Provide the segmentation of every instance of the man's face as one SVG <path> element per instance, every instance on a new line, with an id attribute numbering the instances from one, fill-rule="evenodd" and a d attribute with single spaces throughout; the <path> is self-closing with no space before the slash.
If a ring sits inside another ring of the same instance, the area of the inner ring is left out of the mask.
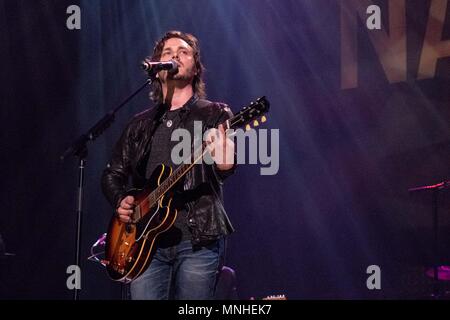
<path id="1" fill-rule="evenodd" d="M 174 75 L 171 74 L 167 75 L 167 71 L 160 72 L 160 78 L 164 83 L 166 79 L 168 79 L 192 81 L 196 73 L 194 54 L 192 47 L 186 42 L 179 38 L 169 38 L 165 43 L 161 55 L 161 61 L 168 61 L 172 59 L 178 63 L 178 73 Z"/>

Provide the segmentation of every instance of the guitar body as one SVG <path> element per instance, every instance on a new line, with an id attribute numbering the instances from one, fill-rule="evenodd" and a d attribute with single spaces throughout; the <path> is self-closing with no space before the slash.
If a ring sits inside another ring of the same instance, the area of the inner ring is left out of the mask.
<path id="1" fill-rule="evenodd" d="M 107 271 L 112 280 L 128 283 L 135 279 L 145 271 L 150 264 L 155 250 L 155 242 L 159 234 L 169 229 L 175 221 L 177 216 L 177 210 L 171 207 L 172 199 L 170 194 L 164 194 L 159 200 L 156 205 L 145 212 L 139 212 L 144 216 L 135 223 L 123 223 L 116 215 L 111 219 L 107 233 L 105 253 L 105 261 Z M 135 205 L 139 204 L 166 179 L 171 175 L 172 170 L 169 166 L 159 165 L 154 171 L 148 182 L 148 186 L 143 190 L 137 190 L 131 193 L 135 198 Z"/>

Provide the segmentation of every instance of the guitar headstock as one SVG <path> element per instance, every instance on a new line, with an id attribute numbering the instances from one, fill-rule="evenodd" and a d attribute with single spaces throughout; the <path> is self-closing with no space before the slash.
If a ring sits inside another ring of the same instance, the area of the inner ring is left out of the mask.
<path id="1" fill-rule="evenodd" d="M 261 298 L 254 299 L 256 298 L 255 297 L 251 297 L 250 300 L 287 300 L 287 298 L 285 294 L 280 294 L 278 295 L 272 295 Z"/>
<path id="2" fill-rule="evenodd" d="M 269 110 L 270 106 L 269 102 L 264 95 L 253 102 L 249 105 L 243 108 L 232 118 L 228 120 L 228 127 L 234 129 L 241 128 L 245 127 L 245 130 L 248 130 L 252 127 L 257 127 L 261 123 L 268 121 L 265 115 Z"/>
<path id="3" fill-rule="evenodd" d="M 261 300 L 287 300 L 286 296 L 283 294 L 279 295 L 271 295 L 264 298 Z"/>

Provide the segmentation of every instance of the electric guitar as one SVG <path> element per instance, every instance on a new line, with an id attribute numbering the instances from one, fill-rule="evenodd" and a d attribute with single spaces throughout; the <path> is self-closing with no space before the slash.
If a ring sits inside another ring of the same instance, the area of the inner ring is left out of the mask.
<path id="1" fill-rule="evenodd" d="M 159 235 L 168 230 L 175 223 L 177 212 L 172 203 L 172 192 L 175 185 L 192 167 L 202 159 L 207 150 L 205 141 L 200 149 L 192 154 L 190 163 L 184 162 L 174 172 L 170 166 L 161 165 L 156 168 L 147 183 L 145 189 L 132 192 L 135 199 L 133 212 L 131 216 L 131 222 L 127 223 L 122 222 L 115 214 L 111 220 L 108 229 L 105 247 L 105 258 L 104 262 L 109 276 L 112 280 L 127 283 L 131 282 L 144 272 L 150 264 L 155 248 L 155 241 Z M 262 123 L 266 121 L 265 115 L 268 111 L 270 105 L 266 97 L 261 97 L 228 120 L 224 122 L 224 129 L 236 129 L 244 127 L 247 131 L 253 126 L 259 126 L 258 118 Z"/>

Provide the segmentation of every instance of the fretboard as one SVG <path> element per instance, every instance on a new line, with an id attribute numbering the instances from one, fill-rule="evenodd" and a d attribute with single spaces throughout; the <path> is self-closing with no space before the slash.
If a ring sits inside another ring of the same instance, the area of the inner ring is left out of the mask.
<path id="1" fill-rule="evenodd" d="M 150 209 L 156 205 L 158 200 L 172 188 L 183 176 L 187 174 L 194 165 L 202 159 L 207 150 L 205 141 L 203 142 L 201 147 L 198 148 L 197 152 L 194 152 L 190 158 L 190 162 L 185 161 L 168 177 L 155 189 L 138 205 L 137 215 L 136 219 L 140 219 L 148 213 Z"/>

